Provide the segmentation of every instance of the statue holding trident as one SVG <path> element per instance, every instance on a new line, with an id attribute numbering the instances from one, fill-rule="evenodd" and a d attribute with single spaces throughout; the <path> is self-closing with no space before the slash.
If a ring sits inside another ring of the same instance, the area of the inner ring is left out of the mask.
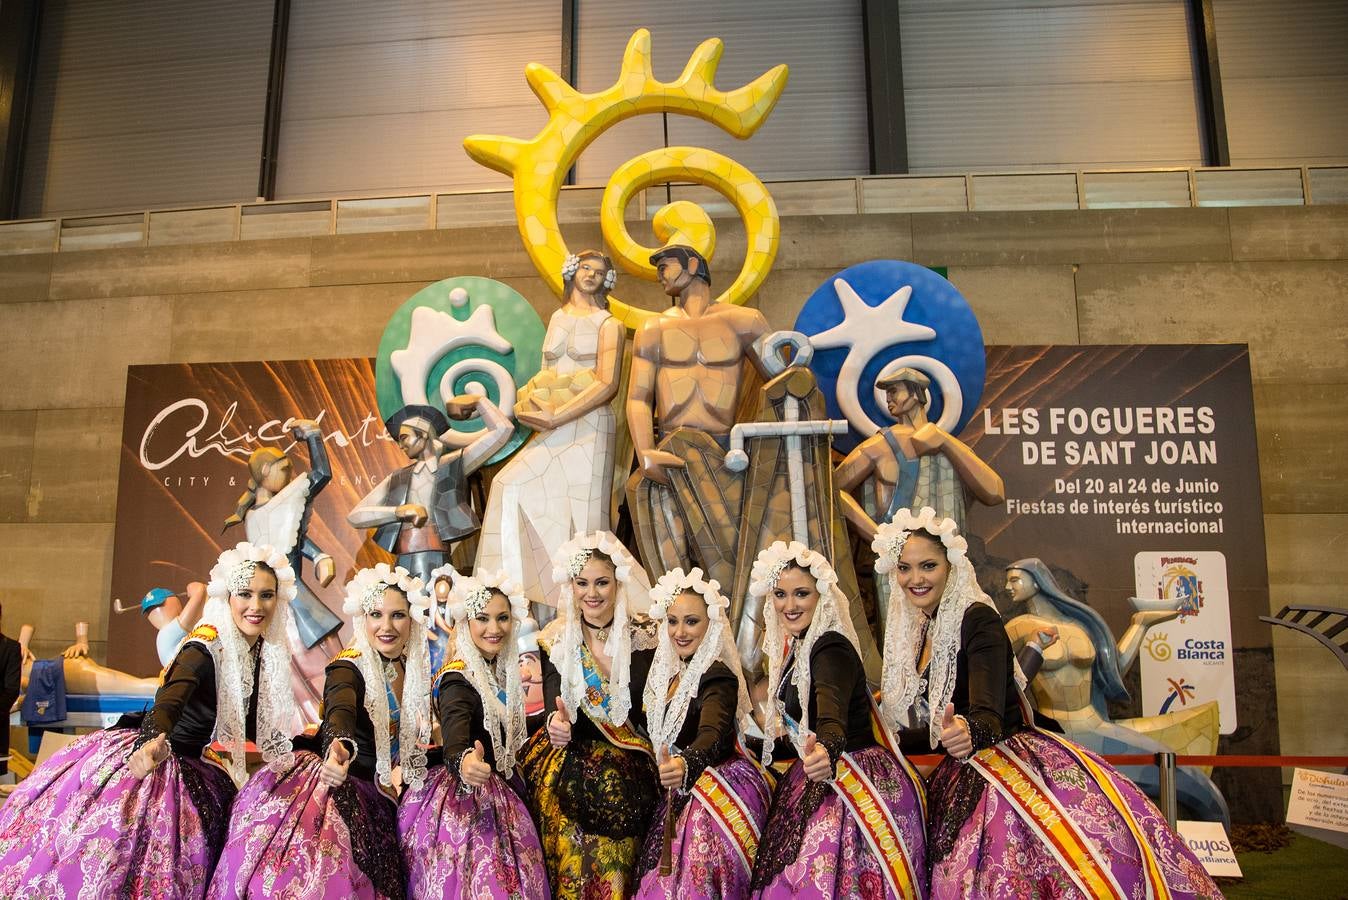
<path id="1" fill-rule="evenodd" d="M 759 550 L 778 539 L 799 540 L 829 556 L 855 597 L 855 579 L 832 484 L 827 438 L 838 426 L 822 417 L 823 402 L 804 363 L 807 341 L 795 333 L 768 334 L 767 322 L 758 310 L 717 302 L 711 297 L 709 268 L 703 255 L 687 246 L 669 245 L 650 256 L 663 289 L 674 301 L 674 308 L 644 321 L 636 336 L 626 413 L 639 466 L 626 487 L 644 563 L 654 571 L 698 566 L 722 584 L 733 585 L 730 614 L 745 667 L 752 671 L 760 659 L 762 609 L 744 605 L 749 569 Z M 746 362 L 766 380 L 756 422 L 735 424 L 747 379 Z M 868 657 L 874 656 L 870 632 L 858 603 L 859 627 Z M 794 345 L 798 356 L 788 365 L 778 351 L 787 344 Z M 755 440 L 748 454 L 742 448 L 745 440 Z"/>

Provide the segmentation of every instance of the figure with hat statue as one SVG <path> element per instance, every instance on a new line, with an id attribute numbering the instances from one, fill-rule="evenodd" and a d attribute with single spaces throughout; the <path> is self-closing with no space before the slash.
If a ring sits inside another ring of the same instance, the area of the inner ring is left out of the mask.
<path id="1" fill-rule="evenodd" d="M 863 539 L 872 541 L 880 523 L 892 521 L 898 510 L 932 507 L 939 518 L 950 518 L 962 533 L 966 527 L 968 495 L 989 506 L 1004 502 L 1004 480 L 960 440 L 927 419 L 931 378 L 914 367 L 902 367 L 876 380 L 876 388 L 885 391 L 887 410 L 897 423 L 881 429 L 858 445 L 836 470 L 835 481 L 848 521 Z M 866 487 L 869 480 L 874 499 L 872 510 L 868 512 L 854 494 Z"/>
<path id="2" fill-rule="evenodd" d="M 413 404 L 402 407 L 387 420 L 386 428 L 410 462 L 384 479 L 348 513 L 348 523 L 356 529 L 375 528 L 374 543 L 396 557 L 396 563 L 429 585 L 433 570 L 448 563 L 451 545 L 475 533 L 481 524 L 469 501 L 468 478 L 510 439 L 514 426 L 509 418 L 487 398 L 464 395 L 448 401 L 445 412 L 429 405 Z M 451 450 L 440 437 L 451 429 L 449 418 L 464 421 L 477 412 L 485 425 L 473 443 Z"/>

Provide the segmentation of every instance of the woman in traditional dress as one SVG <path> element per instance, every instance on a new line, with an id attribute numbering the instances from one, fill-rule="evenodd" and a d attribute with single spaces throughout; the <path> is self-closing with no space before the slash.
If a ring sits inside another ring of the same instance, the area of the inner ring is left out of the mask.
<path id="1" fill-rule="evenodd" d="M 0 896 L 198 898 L 204 895 L 223 845 L 231 799 L 246 776 L 245 744 L 252 739 L 270 768 L 283 769 L 291 764 L 290 724 L 294 712 L 285 635 L 295 577 L 283 553 L 242 542 L 221 555 L 211 573 L 203 616 L 172 659 L 152 708 L 141 717 L 124 717 L 116 726 L 79 738 L 30 774 L 0 810 Z M 223 757 L 207 749 L 213 740 L 226 749 Z"/>
<path id="2" fill-rule="evenodd" d="M 503 570 L 535 603 L 556 604 L 556 587 L 545 580 L 552 556 L 576 533 L 609 529 L 617 422 L 610 404 L 620 385 L 625 328 L 608 310 L 607 296 L 617 277 L 611 259 L 596 250 L 586 250 L 567 258 L 562 267 L 564 290 L 562 307 L 552 315 L 544 338 L 542 368 L 520 392 L 514 410 L 516 419 L 538 432 L 493 478 L 475 564 L 477 571 Z"/>
<path id="3" fill-rule="evenodd" d="M 431 735 L 429 656 L 424 622 L 428 601 L 418 580 L 402 568 L 381 564 L 359 571 L 347 587 L 344 611 L 352 617 L 353 640 L 327 667 L 319 752 L 301 750 L 288 770 L 258 772 L 238 794 L 230 821 L 228 840 L 209 892 L 212 898 L 291 896 L 297 897 L 404 898 L 405 878 L 398 846 L 395 767 L 400 766 L 401 784 L 415 789 L 424 782 L 426 771 L 425 745 Z"/>
<path id="4" fill-rule="evenodd" d="M 939 747 L 948 754 L 928 780 L 928 850 L 932 897 L 1221 897 L 1201 865 L 1140 790 L 1099 758 L 1066 739 L 1028 726 L 1020 705 L 1012 648 L 999 614 L 980 588 L 964 542 L 951 519 L 938 519 L 930 507 L 915 515 L 905 509 L 880 529 L 872 546 L 878 555 L 877 572 L 890 574 L 891 592 L 884 658 L 882 713 L 888 722 L 900 728 L 900 744 L 911 753 L 928 752 Z"/>
<path id="5" fill-rule="evenodd" d="M 760 553 L 751 572 L 749 593 L 772 601 L 765 609 L 765 646 L 768 659 L 768 697 L 775 710 L 768 723 L 762 761 L 770 763 L 779 737 L 788 737 L 787 748 L 797 756 L 776 789 L 754 868 L 753 896 L 767 898 L 813 896 L 914 898 L 926 890 L 921 782 L 878 725 L 848 607 L 830 562 L 798 542 L 777 542 Z"/>
<path id="6" fill-rule="evenodd" d="M 285 555 L 296 574 L 296 594 L 290 605 L 294 627 L 288 637 L 291 648 L 292 685 L 302 720 L 296 722 L 296 730 L 317 722 L 325 664 L 342 649 L 337 634 L 343 621 L 324 605 L 304 581 L 303 562 L 308 558 L 319 586 L 327 587 L 335 577 L 335 560 L 314 543 L 307 532 L 315 500 L 331 480 L 331 470 L 320 427 L 311 420 L 295 420 L 290 430 L 295 440 L 305 440 L 309 451 L 311 471 L 297 475 L 290 455 L 275 446 L 264 446 L 253 451 L 248 458 L 249 480 L 233 514 L 225 520 L 224 529 L 243 523 L 247 540 L 255 545 L 270 545 Z"/>
<path id="7" fill-rule="evenodd" d="M 411 897 L 478 898 L 546 898 L 550 896 L 539 838 L 514 776 L 515 757 L 527 735 L 516 631 L 527 614 L 527 601 L 503 571 L 458 578 L 448 606 L 454 626 L 455 646 L 439 675 L 438 704 L 443 742 L 443 766 L 436 766 L 422 787 L 407 792 L 399 810 L 399 830 Z"/>
<path id="8" fill-rule="evenodd" d="M 554 558 L 553 578 L 561 584 L 559 616 L 540 634 L 545 697 L 549 714 L 544 725 L 524 746 L 521 762 L 554 896 L 561 898 L 624 898 L 634 887 L 633 870 L 657 801 L 658 777 L 651 744 L 642 734 L 646 721 L 640 705 L 656 642 L 654 622 L 631 613 L 627 587 L 635 577 L 636 562 L 612 533 L 594 532 L 578 535 L 561 547 Z"/>
<path id="9" fill-rule="evenodd" d="M 644 696 L 649 735 L 657 753 L 661 786 L 664 791 L 638 865 L 639 898 L 717 897 L 730 899 L 747 897 L 754 859 L 772 795 L 758 763 L 743 753 L 739 740 L 751 719 L 751 706 L 734 639 L 725 614 L 729 604 L 716 581 L 707 581 L 698 567 L 688 573 L 678 568 L 661 577 L 652 590 L 652 615 L 659 629 L 659 640 Z"/>

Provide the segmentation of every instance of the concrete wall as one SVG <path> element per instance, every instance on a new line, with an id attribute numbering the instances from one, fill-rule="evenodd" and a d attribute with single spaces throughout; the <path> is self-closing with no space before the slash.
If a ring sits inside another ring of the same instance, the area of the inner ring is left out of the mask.
<path id="1" fill-rule="evenodd" d="M 1340 415 L 1348 405 L 1348 206 L 792 216 L 783 220 L 783 250 L 758 302 L 774 327 L 788 327 L 803 300 L 822 280 L 842 267 L 872 258 L 899 258 L 942 267 L 975 307 L 989 343 L 1248 342 L 1251 347 L 1273 612 L 1291 600 L 1348 606 L 1348 461 Z M 130 364 L 374 355 L 387 316 L 415 290 L 443 277 L 476 273 L 509 282 L 547 316 L 556 305 L 532 269 L 513 226 L 502 226 L 0 256 L 0 593 L 9 634 L 23 621 L 38 625 L 38 654 L 49 654 L 67 645 L 76 618 L 91 621 L 95 655 L 103 655 L 126 367 Z M 1309 638 L 1274 630 L 1283 753 L 1348 753 L 1348 729 L 1323 727 L 1329 713 L 1348 706 L 1348 673 Z M 729 272 L 743 251 L 743 233 L 722 229 L 717 272 Z M 598 226 L 580 225 L 566 229 L 571 247 L 599 245 Z M 625 280 L 626 296 L 661 306 L 655 287 Z"/>

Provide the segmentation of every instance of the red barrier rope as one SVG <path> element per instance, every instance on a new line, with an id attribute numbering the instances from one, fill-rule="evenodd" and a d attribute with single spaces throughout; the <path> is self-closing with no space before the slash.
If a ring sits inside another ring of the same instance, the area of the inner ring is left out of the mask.
<path id="1" fill-rule="evenodd" d="M 1343 768 L 1348 767 L 1348 756 L 1265 756 L 1243 755 L 1193 755 L 1177 754 L 1176 765 L 1228 767 L 1288 767 L 1297 766 Z M 1116 766 L 1157 765 L 1157 754 L 1113 754 L 1102 757 L 1109 763 Z M 922 766 L 936 766 L 945 756 L 936 754 L 908 756 L 910 763 Z"/>

